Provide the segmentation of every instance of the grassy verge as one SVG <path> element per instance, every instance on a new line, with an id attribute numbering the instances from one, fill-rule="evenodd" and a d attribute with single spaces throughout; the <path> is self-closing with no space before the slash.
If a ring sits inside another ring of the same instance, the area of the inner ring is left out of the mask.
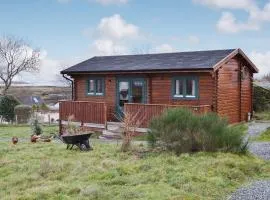
<path id="1" fill-rule="evenodd" d="M 261 141 L 270 142 L 270 128 L 268 129 L 264 132 L 257 138 L 256 139 L 257 141 Z"/>
<path id="2" fill-rule="evenodd" d="M 76 150 L 65 150 L 65 145 L 57 142 L 32 144 L 28 142 L 19 142 L 15 147 L 7 142 L 0 142 L 0 199 L 100 199 L 104 200 L 109 199 L 153 199 L 157 200 L 162 199 L 220 199 L 224 198 L 242 184 L 254 179 L 270 178 L 270 163 L 248 155 L 244 156 L 227 153 L 207 153 L 183 154 L 178 157 L 170 153 L 139 153 L 141 149 L 127 153 L 121 153 L 117 150 L 121 148 L 115 144 L 103 144 L 95 141 L 93 151 L 83 153 Z M 20 133 L 20 136 L 28 136 L 30 129 L 19 127 L 12 127 L 10 131 L 6 130 L 10 134 Z M 1 126 L 0 131 L 0 137 L 4 134 Z M 12 135 L 5 135 L 6 138 Z"/>
<path id="3" fill-rule="evenodd" d="M 263 112 L 255 113 L 254 118 L 254 119 L 259 120 L 266 120 L 266 121 L 270 120 L 270 112 L 269 111 L 267 112 Z"/>

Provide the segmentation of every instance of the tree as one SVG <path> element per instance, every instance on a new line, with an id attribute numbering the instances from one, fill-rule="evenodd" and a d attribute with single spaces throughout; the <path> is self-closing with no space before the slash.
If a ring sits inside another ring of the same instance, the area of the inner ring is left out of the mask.
<path id="1" fill-rule="evenodd" d="M 0 98 L 0 116 L 6 121 L 11 122 L 9 121 L 14 121 L 15 117 L 15 115 L 14 108 L 21 103 L 15 98 L 12 96 L 6 95 L 1 97 Z"/>
<path id="2" fill-rule="evenodd" d="M 266 74 L 262 77 L 262 80 L 270 82 L 270 73 Z"/>
<path id="3" fill-rule="evenodd" d="M 29 72 L 38 71 L 40 65 L 39 51 L 31 49 L 24 40 L 9 36 L 4 36 L 0 38 L 0 79 L 3 83 L 2 95 L 6 95 L 7 92 L 13 81 L 14 77 L 22 72 Z"/>

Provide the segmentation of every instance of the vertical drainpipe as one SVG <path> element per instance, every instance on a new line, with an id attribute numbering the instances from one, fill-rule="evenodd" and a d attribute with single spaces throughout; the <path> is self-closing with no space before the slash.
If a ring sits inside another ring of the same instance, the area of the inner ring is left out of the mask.
<path id="1" fill-rule="evenodd" d="M 72 101 L 76 100 L 74 98 L 74 81 L 71 79 L 65 76 L 65 74 L 62 74 L 63 78 L 64 78 L 69 81 L 71 82 L 72 86 Z"/>
<path id="2" fill-rule="evenodd" d="M 64 78 L 69 81 L 71 82 L 72 86 L 72 101 L 74 101 L 74 91 L 73 93 L 74 89 L 74 81 L 71 79 L 65 76 L 65 74 L 62 74 L 63 78 Z M 63 134 L 62 133 L 62 121 L 63 120 L 59 119 L 59 135 Z"/>

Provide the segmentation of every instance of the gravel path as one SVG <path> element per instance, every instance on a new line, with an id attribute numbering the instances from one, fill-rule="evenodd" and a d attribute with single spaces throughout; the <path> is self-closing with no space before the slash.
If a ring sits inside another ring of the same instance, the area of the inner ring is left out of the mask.
<path id="1" fill-rule="evenodd" d="M 266 160 L 270 160 L 270 142 L 252 142 L 249 146 L 249 151 L 254 154 L 261 158 Z"/>
<path id="2" fill-rule="evenodd" d="M 258 181 L 254 182 L 247 186 L 240 188 L 229 197 L 230 200 L 270 200 L 270 180 L 266 180 L 264 181 Z M 270 160 L 270 142 L 252 142 L 249 147 L 250 152 L 266 160 Z M 270 123 L 254 123 L 254 122 L 249 124 L 248 134 L 250 137 L 254 137 L 258 136 L 269 127 L 270 127 Z"/>
<path id="3" fill-rule="evenodd" d="M 261 158 L 266 160 L 270 160 L 270 142 L 252 142 L 249 147 L 250 152 L 256 155 Z M 270 127 L 270 123 L 257 123 L 253 122 L 249 124 L 248 133 L 248 134 L 252 139 L 252 137 L 256 137 L 258 136 L 269 127 Z"/>
<path id="4" fill-rule="evenodd" d="M 232 200 L 270 200 L 270 181 L 257 181 L 246 187 L 242 188 L 238 190 L 234 193 L 232 195 L 229 199 Z"/>
<path id="5" fill-rule="evenodd" d="M 258 136 L 269 127 L 270 127 L 270 121 L 269 123 L 265 123 L 251 122 L 248 126 L 248 134 L 250 137 L 254 137 Z"/>

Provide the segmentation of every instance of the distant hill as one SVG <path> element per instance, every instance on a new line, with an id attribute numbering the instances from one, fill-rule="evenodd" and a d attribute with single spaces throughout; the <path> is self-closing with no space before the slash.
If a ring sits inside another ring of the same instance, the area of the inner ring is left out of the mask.
<path id="1" fill-rule="evenodd" d="M 34 86 L 28 85 L 18 86 L 14 85 L 9 89 L 8 94 L 12 95 L 18 98 L 28 96 L 38 96 L 42 98 L 46 104 L 54 104 L 58 102 L 60 100 L 71 99 L 72 94 L 71 96 L 72 91 L 70 87 L 47 86 Z"/>

